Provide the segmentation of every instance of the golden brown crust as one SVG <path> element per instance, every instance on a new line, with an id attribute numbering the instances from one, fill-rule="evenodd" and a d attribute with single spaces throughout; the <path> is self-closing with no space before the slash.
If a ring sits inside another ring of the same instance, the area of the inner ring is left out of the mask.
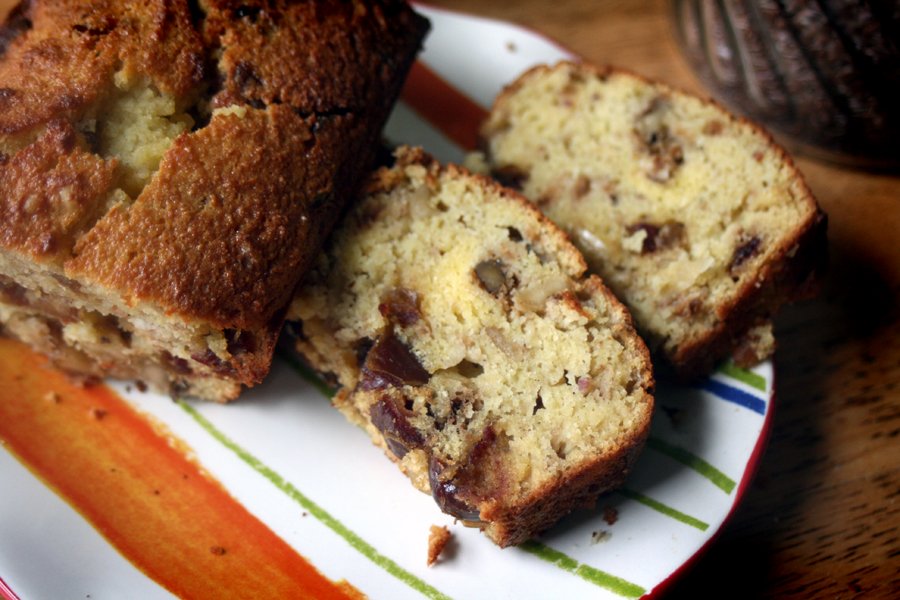
<path id="1" fill-rule="evenodd" d="M 370 75 L 405 68 L 409 32 L 422 31 L 422 19 L 396 2 L 297 2 L 272 10 L 267 2 L 233 2 L 214 0 L 202 3 L 205 14 L 204 34 L 209 45 L 222 48 L 219 68 L 224 78 L 221 91 L 214 100 L 216 106 L 235 104 L 287 104 L 298 108 L 305 114 L 335 114 L 367 112 L 384 104 L 383 84 Z"/>
<path id="2" fill-rule="evenodd" d="M 88 3 L 75 0 L 54 0 L 47 2 L 28 2 L 14 14 L 14 22 L 8 29 L 20 32 L 11 42 L 0 62 L 0 134 L 16 134 L 58 117 L 73 117 L 99 98 L 109 87 L 113 72 L 118 69 L 132 70 L 148 76 L 161 91 L 178 96 L 189 93 L 204 80 L 205 50 L 192 24 L 187 2 L 151 3 L 108 0 Z"/>
<path id="3" fill-rule="evenodd" d="M 24 3 L 13 12 L 0 34 L 0 255 L 20 273 L 25 260 L 52 262 L 56 271 L 40 285 L 54 287 L 53 278 L 80 294 L 79 305 L 125 319 L 133 310 L 145 322 L 148 317 L 193 329 L 174 354 L 149 357 L 173 374 L 175 391 L 184 387 L 184 380 L 221 377 L 251 386 L 266 373 L 285 309 L 296 286 L 374 155 L 375 142 L 429 25 L 403 2 L 392 0 L 347 3 L 331 0 L 287 4 L 264 2 L 141 2 L 51 0 Z M 148 121 L 124 136 L 131 117 Z M 64 303 L 65 289 L 54 297 L 55 304 Z"/>
<path id="4" fill-rule="evenodd" d="M 79 143 L 75 132 L 69 122 L 57 120 L 49 123 L 43 134 L 33 143 L 12 157 L 0 158 L 0 188 L 4 195 L 0 208 L 0 245 L 9 248 L 17 248 L 35 260 L 60 262 L 68 257 L 76 239 L 91 227 L 105 207 L 96 200 L 104 198 L 111 191 L 114 181 L 115 161 L 103 159 L 85 150 Z"/>
<path id="5" fill-rule="evenodd" d="M 341 199 L 347 195 L 347 150 L 361 146 L 361 126 L 351 117 L 326 119 L 302 118 L 288 107 L 273 106 L 265 111 L 249 110 L 242 119 L 232 114 L 219 117 L 193 135 L 179 137 L 166 155 L 156 176 L 133 205 L 114 207 L 75 247 L 75 257 L 66 264 L 70 276 L 90 278 L 106 287 L 123 290 L 129 302 L 152 302 L 179 314 L 204 319 L 219 327 L 254 328 L 264 323 L 288 301 L 298 278 L 336 215 Z"/>
<path id="6" fill-rule="evenodd" d="M 514 507 L 501 507 L 497 504 L 488 502 L 481 507 L 480 518 L 489 523 L 484 532 L 502 548 L 520 544 L 551 527 L 561 516 L 580 508 L 593 508 L 599 495 L 622 486 L 640 455 L 650 431 L 650 414 L 648 410 L 644 424 L 612 451 L 581 465 L 558 481 L 550 482 L 532 492 L 529 497 Z"/>

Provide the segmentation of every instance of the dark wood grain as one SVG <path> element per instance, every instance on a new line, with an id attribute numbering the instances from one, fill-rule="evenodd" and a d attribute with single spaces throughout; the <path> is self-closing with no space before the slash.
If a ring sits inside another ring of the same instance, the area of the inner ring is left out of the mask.
<path id="1" fill-rule="evenodd" d="M 717 540 L 667 595 L 678 598 L 750 597 L 879 598 L 900 596 L 900 361 L 900 176 L 855 171 L 796 155 L 796 161 L 829 217 L 830 267 L 819 298 L 790 307 L 777 321 L 777 399 L 771 435 L 759 471 L 740 506 Z M 616 64 L 708 96 L 679 53 L 666 1 L 567 0 L 485 3 L 474 0 L 438 0 L 431 4 L 515 22 L 551 36 L 592 62 Z"/>

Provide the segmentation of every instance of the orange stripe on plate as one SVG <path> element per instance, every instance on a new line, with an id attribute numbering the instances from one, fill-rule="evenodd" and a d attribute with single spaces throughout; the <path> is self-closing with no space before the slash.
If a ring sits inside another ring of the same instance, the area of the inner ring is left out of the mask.
<path id="1" fill-rule="evenodd" d="M 199 598 L 259 597 L 276 598 L 358 598 L 363 596 L 346 582 L 333 583 L 231 497 L 223 487 L 186 456 L 187 448 L 104 386 L 77 387 L 63 375 L 46 367 L 46 361 L 15 341 L 0 339 L 0 441 L 24 464 L 84 516 L 106 539 L 137 567 L 177 596 Z"/>
<path id="2" fill-rule="evenodd" d="M 437 74 L 420 61 L 416 61 L 411 69 L 402 93 L 402 100 L 456 144 L 465 150 L 473 150 L 477 148 L 478 138 L 478 129 L 487 116 L 487 111 L 464 94 L 445 81 Z"/>

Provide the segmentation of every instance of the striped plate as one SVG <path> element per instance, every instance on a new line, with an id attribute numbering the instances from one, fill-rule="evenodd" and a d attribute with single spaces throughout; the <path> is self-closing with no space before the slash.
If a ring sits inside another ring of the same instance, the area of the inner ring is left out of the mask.
<path id="1" fill-rule="evenodd" d="M 198 461 L 243 505 L 331 579 L 345 579 L 372 598 L 613 598 L 655 595 L 708 544 L 738 502 L 759 457 L 772 408 L 773 374 L 771 363 L 748 371 L 727 365 L 696 387 L 663 387 L 658 390 L 658 409 L 648 446 L 624 489 L 600 499 L 596 510 L 569 517 L 537 541 L 501 551 L 477 532 L 458 525 L 438 511 L 430 497 L 414 491 L 405 477 L 370 442 L 363 432 L 347 424 L 318 389 L 282 357 L 265 384 L 234 405 L 187 404 L 115 387 L 137 409 L 152 415 L 192 448 Z M 474 142 L 475 123 L 501 87 L 531 65 L 571 57 L 564 49 L 532 33 L 508 24 L 421 7 L 434 28 L 385 133 L 390 142 L 420 144 L 440 159 L 457 162 Z M 0 453 L 0 597 L 10 595 L 3 581 L 22 598 L 165 598 L 170 594 L 131 565 L 84 520 L 4 450 Z M 447 524 L 456 538 L 455 552 L 435 567 L 425 567 L 427 533 L 431 524 Z M 41 522 L 39 539 L 24 529 L 24 523 Z M 18 540 L 14 552 L 3 538 Z"/>

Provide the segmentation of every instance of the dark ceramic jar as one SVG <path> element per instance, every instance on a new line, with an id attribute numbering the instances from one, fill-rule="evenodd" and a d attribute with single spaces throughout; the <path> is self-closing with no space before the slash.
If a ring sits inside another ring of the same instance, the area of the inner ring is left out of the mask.
<path id="1" fill-rule="evenodd" d="M 717 97 L 744 114 L 795 141 L 814 154 L 860 166 L 887 169 L 900 169 L 900 0 L 673 0 L 674 16 L 683 50 L 692 66 Z"/>

